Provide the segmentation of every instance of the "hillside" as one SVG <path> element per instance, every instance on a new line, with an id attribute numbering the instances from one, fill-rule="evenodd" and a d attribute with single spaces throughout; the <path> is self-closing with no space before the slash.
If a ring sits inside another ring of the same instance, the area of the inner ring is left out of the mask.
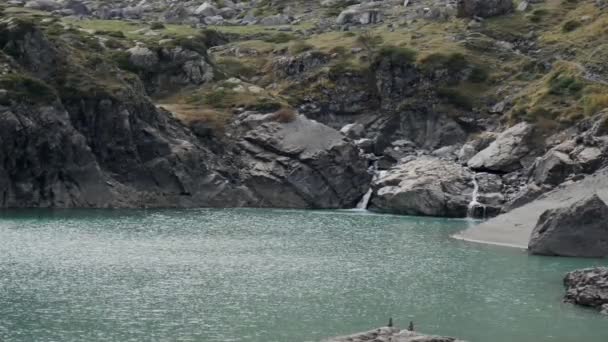
<path id="1" fill-rule="evenodd" d="M 576 182 L 607 165 L 608 127 L 604 110 L 608 105 L 607 32 L 608 14 L 602 1 L 548 0 L 544 2 L 476 1 L 269 1 L 143 1 L 15 0 L 2 4 L 0 24 L 0 105 L 2 137 L 0 180 L 4 187 L 1 207 L 246 206 L 306 208 L 353 208 L 371 188 L 368 206 L 373 210 L 405 214 L 455 217 L 496 215 L 525 204 L 565 182 Z"/>

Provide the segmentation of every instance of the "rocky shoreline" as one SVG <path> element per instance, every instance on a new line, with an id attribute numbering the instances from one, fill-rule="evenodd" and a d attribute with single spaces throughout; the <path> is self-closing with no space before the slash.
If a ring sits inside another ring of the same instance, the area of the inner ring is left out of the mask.
<path id="1" fill-rule="evenodd" d="M 402 330 L 395 327 L 382 327 L 373 330 L 346 336 L 330 338 L 321 342 L 361 342 L 365 341 L 388 342 L 465 342 L 465 341 L 450 337 L 435 336 L 422 334 L 412 331 L 404 329 Z"/>

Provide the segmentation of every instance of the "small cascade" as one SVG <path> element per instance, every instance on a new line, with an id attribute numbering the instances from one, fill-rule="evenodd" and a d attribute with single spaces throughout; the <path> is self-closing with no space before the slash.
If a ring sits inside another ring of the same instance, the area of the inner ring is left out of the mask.
<path id="1" fill-rule="evenodd" d="M 371 199 L 373 192 L 371 185 L 370 186 L 370 187 L 366 193 L 361 199 L 357 205 L 356 204 L 356 209 L 359 210 L 365 210 L 368 208 L 370 199 Z M 374 162 L 371 167 L 370 165 L 369 172 L 373 174 L 372 183 L 379 177 L 381 176 L 380 172 L 377 171 L 377 161 L 374 161 Z"/>
<path id="2" fill-rule="evenodd" d="M 473 190 L 470 203 L 468 204 L 467 217 L 472 219 L 476 218 L 480 218 L 485 219 L 486 215 L 486 206 L 479 202 L 479 185 L 475 174 L 472 179 L 473 185 Z M 479 209 L 481 209 L 481 215 L 477 215 Z"/>
<path id="3" fill-rule="evenodd" d="M 369 201 L 372 195 L 373 189 L 370 187 L 367 192 L 362 198 L 359 202 L 356 207 L 357 208 L 355 209 L 366 210 L 369 204 Z"/>

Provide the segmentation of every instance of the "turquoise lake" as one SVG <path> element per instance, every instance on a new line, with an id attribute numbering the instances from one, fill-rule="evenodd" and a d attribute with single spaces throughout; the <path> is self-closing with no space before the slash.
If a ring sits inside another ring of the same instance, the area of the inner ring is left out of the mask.
<path id="1" fill-rule="evenodd" d="M 0 341 L 118 341 L 293 342 L 316 341 L 331 336 L 358 332 L 386 324 L 390 316 L 403 329 L 413 320 L 418 331 L 455 336 L 474 342 L 608 341 L 608 318 L 589 310 L 562 303 L 564 273 L 577 268 L 606 264 L 603 260 L 531 257 L 521 250 L 456 241 L 449 236 L 473 223 L 469 221 L 382 215 L 353 211 L 314 211 L 238 209 L 197 209 L 193 210 L 119 210 L 13 211 L 0 214 Z"/>

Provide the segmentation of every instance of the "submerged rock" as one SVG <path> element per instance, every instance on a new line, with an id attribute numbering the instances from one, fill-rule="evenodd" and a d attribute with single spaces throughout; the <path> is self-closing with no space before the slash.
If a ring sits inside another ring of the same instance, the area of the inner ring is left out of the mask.
<path id="1" fill-rule="evenodd" d="M 594 308 L 600 310 L 602 314 L 608 315 L 608 267 L 597 267 L 578 270 L 568 273 L 564 279 L 564 285 L 567 290 L 564 300 L 566 302 Z"/>
<path id="2" fill-rule="evenodd" d="M 579 257 L 608 257 L 608 206 L 596 194 L 576 202 L 570 207 L 548 210 L 542 214 L 531 236 L 528 247 L 531 254 Z"/>

